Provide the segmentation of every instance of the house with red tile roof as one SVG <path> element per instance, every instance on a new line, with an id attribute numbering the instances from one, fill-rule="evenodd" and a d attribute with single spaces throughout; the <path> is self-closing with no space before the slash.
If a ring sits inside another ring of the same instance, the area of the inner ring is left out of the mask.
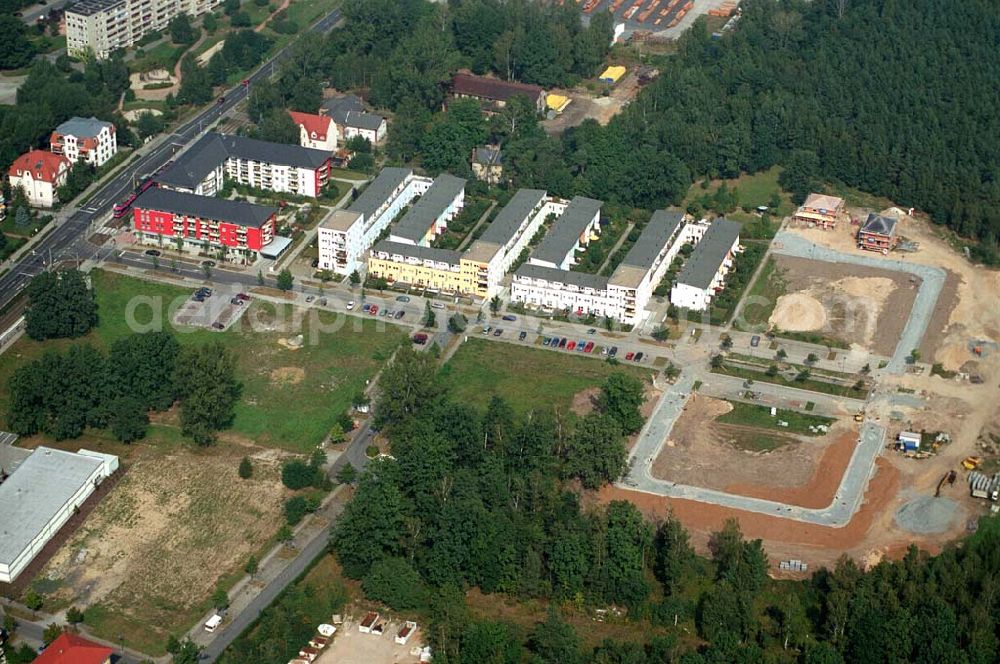
<path id="1" fill-rule="evenodd" d="M 33 664 L 110 664 L 113 650 L 106 646 L 93 642 L 71 633 L 63 633 L 56 639 L 34 660 Z"/>
<path id="2" fill-rule="evenodd" d="M 41 150 L 32 150 L 17 158 L 8 170 L 11 189 L 22 188 L 30 205 L 34 207 L 52 207 L 58 199 L 56 189 L 64 184 L 72 164 L 66 157 Z"/>
<path id="3" fill-rule="evenodd" d="M 332 119 L 327 116 L 293 111 L 289 111 L 292 120 L 299 127 L 300 137 L 300 143 L 302 147 L 321 150 L 331 153 L 337 151 L 337 131 Z"/>

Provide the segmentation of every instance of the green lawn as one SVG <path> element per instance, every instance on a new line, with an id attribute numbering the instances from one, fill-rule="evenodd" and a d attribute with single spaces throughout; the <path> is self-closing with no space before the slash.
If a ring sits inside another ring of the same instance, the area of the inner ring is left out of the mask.
<path id="1" fill-rule="evenodd" d="M 306 315 L 294 332 L 305 335 L 304 346 L 294 351 L 279 345 L 278 340 L 292 335 L 285 331 L 253 331 L 248 318 L 272 319 L 277 313 L 292 325 L 293 307 L 254 301 L 245 319 L 224 333 L 192 328 L 173 329 L 169 313 L 190 297 L 190 289 L 139 280 L 108 272 L 94 271 L 92 275 L 99 306 L 100 326 L 80 341 L 107 348 L 113 341 L 131 333 L 133 322 L 155 328 L 159 321 L 176 332 L 181 344 L 221 341 L 238 357 L 238 376 L 244 387 L 232 430 L 260 444 L 305 452 L 320 442 L 336 420 L 405 335 L 403 329 L 367 318 L 346 317 L 346 324 L 337 325 L 334 313 L 319 312 L 315 323 Z M 50 349 L 62 349 L 72 342 L 65 340 L 38 343 L 25 338 L 0 357 L 0 411 L 5 413 L 9 399 L 6 382 L 16 367 Z M 316 329 L 316 344 L 310 343 L 311 330 Z M 332 331 L 319 332 L 319 325 L 328 326 Z"/>
<path id="2" fill-rule="evenodd" d="M 781 203 L 776 212 L 772 210 L 772 215 L 779 218 L 789 215 L 794 208 L 790 195 L 782 190 L 778 182 L 778 178 L 781 172 L 781 167 L 775 166 L 768 170 L 752 174 L 744 174 L 737 178 L 725 180 L 712 180 L 705 189 L 700 181 L 693 184 L 685 198 L 684 207 L 705 195 L 712 197 L 724 181 L 730 190 L 737 189 L 738 207 L 751 209 L 769 205 L 774 194 L 778 193 L 781 199 Z"/>
<path id="3" fill-rule="evenodd" d="M 780 373 L 774 376 L 767 376 L 765 368 L 754 368 L 726 364 L 722 367 L 717 369 L 713 368 L 712 372 L 761 382 L 765 382 L 794 388 L 839 396 L 844 396 L 862 400 L 866 393 L 865 389 L 855 390 L 853 384 L 847 386 L 824 381 L 810 377 L 800 381 L 788 378 Z"/>
<path id="4" fill-rule="evenodd" d="M 298 24 L 300 31 L 306 28 L 322 16 L 326 15 L 342 4 L 342 0 L 292 0 L 287 10 L 287 18 Z"/>
<path id="5" fill-rule="evenodd" d="M 748 298 L 742 312 L 740 322 L 748 326 L 762 325 L 768 327 L 768 321 L 773 311 L 778 298 L 785 294 L 785 281 L 773 258 L 769 258 L 758 275 L 749 292 Z"/>
<path id="6" fill-rule="evenodd" d="M 811 431 L 808 427 L 828 426 L 835 422 L 833 418 L 801 413 L 797 411 L 785 409 L 778 409 L 776 416 L 771 416 L 769 407 L 741 402 L 730 402 L 733 407 L 731 411 L 717 418 L 717 422 L 727 424 L 742 425 L 778 431 L 816 436 L 824 434 L 820 432 Z M 778 420 L 789 423 L 787 427 L 778 426 Z"/>
<path id="7" fill-rule="evenodd" d="M 482 408 L 486 406 L 495 394 L 505 398 L 518 413 L 525 413 L 540 407 L 555 407 L 565 411 L 571 406 L 574 394 L 587 389 L 600 386 L 608 375 L 616 370 L 625 371 L 648 382 L 649 370 L 625 365 L 614 366 L 591 355 L 586 357 L 564 351 L 552 351 L 471 337 L 442 369 L 440 375 L 442 380 L 456 400 Z"/>

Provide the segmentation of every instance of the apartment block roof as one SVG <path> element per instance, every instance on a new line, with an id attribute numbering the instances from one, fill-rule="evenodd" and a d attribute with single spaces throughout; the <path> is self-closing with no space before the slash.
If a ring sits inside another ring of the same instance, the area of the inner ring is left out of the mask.
<path id="1" fill-rule="evenodd" d="M 460 251 L 412 245 L 386 240 L 375 243 L 372 249 L 373 253 L 379 251 L 403 256 L 416 258 L 420 260 L 428 260 L 455 265 L 459 265 L 462 254 Z"/>
<path id="2" fill-rule="evenodd" d="M 155 179 L 160 183 L 194 189 L 214 170 L 230 158 L 234 158 L 308 169 L 318 169 L 331 158 L 327 152 L 295 145 L 276 143 L 240 136 L 214 133 L 208 133 L 174 161 L 172 165 Z"/>
<path id="3" fill-rule="evenodd" d="M 375 212 L 391 195 L 395 190 L 414 174 L 410 168 L 390 167 L 382 170 L 379 174 L 365 189 L 347 210 L 364 215 L 366 223 Z"/>
<path id="4" fill-rule="evenodd" d="M 559 283 L 577 286 L 581 288 L 591 288 L 595 290 L 607 290 L 609 278 L 598 275 L 525 263 L 518 268 L 514 273 L 515 278 L 519 277 L 523 278 L 540 279 L 553 283 Z"/>
<path id="5" fill-rule="evenodd" d="M 610 282 L 617 285 L 634 288 L 638 286 L 652 267 L 657 258 L 676 233 L 683 222 L 683 213 L 656 210 L 640 236 L 611 276 Z"/>
<path id="6" fill-rule="evenodd" d="M 39 446 L 0 486 L 0 513 L 3 517 L 0 521 L 0 561 L 8 565 L 12 564 L 102 465 L 101 459 Z"/>
<path id="7" fill-rule="evenodd" d="M 870 213 L 861 228 L 859 232 L 889 236 L 894 235 L 897 221 L 895 218 L 879 215 L 875 213 Z"/>
<path id="8" fill-rule="evenodd" d="M 525 95 L 533 101 L 537 100 L 544 90 L 536 85 L 504 81 L 499 79 L 466 73 L 458 73 L 453 76 L 452 83 L 452 92 L 457 95 L 462 95 L 497 101 L 507 101 L 517 95 Z"/>
<path id="9" fill-rule="evenodd" d="M 580 196 L 575 196 L 563 213 L 554 223 L 539 246 L 531 257 L 541 261 L 559 264 L 573 248 L 595 216 L 599 214 L 603 203 L 601 201 Z"/>
<path id="10" fill-rule="evenodd" d="M 276 208 L 253 204 L 243 201 L 236 201 L 182 192 L 157 187 L 153 187 L 139 195 L 133 206 L 140 209 L 161 211 L 208 220 L 222 221 L 247 227 L 260 228 L 277 213 Z"/>
<path id="11" fill-rule="evenodd" d="M 32 178 L 54 184 L 61 170 L 61 166 L 67 168 L 71 167 L 71 162 L 64 156 L 41 150 L 32 150 L 17 158 L 12 164 L 8 172 L 10 177 L 20 177 L 27 172 L 30 172 Z"/>
<path id="12" fill-rule="evenodd" d="M 392 230 L 390 234 L 416 243 L 423 239 L 432 225 L 464 189 L 466 180 L 445 173 L 438 176 L 429 188 L 418 201 L 414 204 Z"/>
<path id="13" fill-rule="evenodd" d="M 346 232 L 355 224 L 360 217 L 358 213 L 345 210 L 337 210 L 328 216 L 321 222 L 320 227 L 328 229 Z"/>
<path id="14" fill-rule="evenodd" d="M 512 239 L 526 217 L 542 202 L 546 195 L 546 191 L 534 189 L 519 189 L 501 210 L 479 238 L 480 241 L 489 242 L 504 246 Z"/>
<path id="15" fill-rule="evenodd" d="M 54 131 L 54 135 L 63 136 L 72 136 L 84 138 L 96 138 L 104 128 L 109 128 L 113 134 L 115 130 L 113 123 L 100 120 L 95 117 L 86 118 L 78 117 L 74 117 L 57 126 Z"/>
<path id="16" fill-rule="evenodd" d="M 723 219 L 716 219 L 709 227 L 686 261 L 677 278 L 677 283 L 682 283 L 700 289 L 705 289 L 709 287 L 732 246 L 738 239 L 741 228 L 739 223 Z"/>
<path id="17" fill-rule="evenodd" d="M 66 12 L 84 16 L 89 16 L 118 6 L 126 4 L 126 0 L 82 0 L 67 7 Z"/>

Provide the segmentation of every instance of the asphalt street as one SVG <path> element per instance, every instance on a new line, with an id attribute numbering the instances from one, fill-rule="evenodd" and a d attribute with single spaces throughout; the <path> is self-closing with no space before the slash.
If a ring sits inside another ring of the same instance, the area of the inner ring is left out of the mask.
<path id="1" fill-rule="evenodd" d="M 168 162 L 176 153 L 190 144 L 214 122 L 231 111 L 248 93 L 247 87 L 239 84 L 223 93 L 222 103 L 216 103 L 202 110 L 168 136 L 149 146 L 138 149 L 142 157 L 129 164 L 93 194 L 84 206 L 70 213 L 68 218 L 54 220 L 55 228 L 46 232 L 44 236 L 0 277 L 0 309 L 6 307 L 26 286 L 32 277 L 45 270 L 49 265 L 73 258 L 89 258 L 98 250 L 86 241 L 88 230 L 130 192 L 144 176 L 151 174 Z M 285 47 L 248 77 L 250 87 L 273 74 L 275 66 L 288 59 L 293 43 Z M 327 32 L 340 20 L 340 11 L 336 10 L 312 25 L 311 32 Z"/>

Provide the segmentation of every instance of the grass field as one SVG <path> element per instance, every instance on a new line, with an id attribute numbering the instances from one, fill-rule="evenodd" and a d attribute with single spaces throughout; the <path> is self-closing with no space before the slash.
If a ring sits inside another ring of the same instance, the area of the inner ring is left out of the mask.
<path id="1" fill-rule="evenodd" d="M 321 324 L 335 329 L 336 315 L 322 311 L 314 321 L 304 316 L 300 329 L 292 329 L 292 306 L 255 302 L 240 324 L 223 333 L 199 329 L 173 329 L 168 310 L 190 296 L 190 289 L 139 280 L 109 272 L 93 271 L 92 276 L 98 302 L 100 319 L 98 328 L 80 340 L 104 348 L 132 331 L 127 314 L 133 310 L 133 321 L 144 324 L 154 323 L 157 315 L 167 327 L 175 331 L 181 344 L 221 341 L 238 357 L 238 378 L 243 382 L 243 393 L 231 432 L 259 444 L 305 453 L 321 441 L 340 414 L 350 406 L 352 400 L 405 336 L 403 329 L 379 321 L 351 317 L 338 329 L 317 335 L 317 344 L 310 344 L 310 332 Z M 7 380 L 15 368 L 51 349 L 61 349 L 73 342 L 61 340 L 38 343 L 24 338 L 0 357 L 0 412 L 5 413 L 9 399 Z M 274 319 L 276 313 L 288 322 L 266 333 L 251 330 L 247 317 L 259 315 L 262 320 Z M 290 336 L 291 332 L 305 334 L 306 343 L 296 351 L 279 345 L 278 339 Z"/>
<path id="2" fill-rule="evenodd" d="M 746 329 L 751 326 L 762 326 L 766 329 L 769 325 L 769 319 L 773 311 L 778 298 L 785 294 L 785 282 L 773 258 L 769 258 L 758 275 L 750 290 L 739 321 L 742 327 Z"/>
<path id="3" fill-rule="evenodd" d="M 777 210 L 772 210 L 771 215 L 779 219 L 790 214 L 794 208 L 790 195 L 782 190 L 778 178 L 781 172 L 781 168 L 776 166 L 768 170 L 753 174 L 744 174 L 737 178 L 725 180 L 714 180 L 710 182 L 707 188 L 703 188 L 701 182 L 694 183 L 688 192 L 683 203 L 685 207 L 691 203 L 705 196 L 713 196 L 724 181 L 731 192 L 735 188 L 737 192 L 738 207 L 743 208 L 755 209 L 759 206 L 768 206 L 775 193 L 779 195 L 781 203 Z"/>
<path id="4" fill-rule="evenodd" d="M 599 387 L 607 376 L 615 370 L 625 371 L 647 382 L 649 371 L 632 366 L 620 365 L 616 367 L 592 356 L 584 357 L 570 353 L 532 348 L 471 337 L 441 370 L 440 376 L 454 398 L 464 403 L 484 408 L 495 394 L 504 397 L 517 412 L 526 413 L 541 406 L 568 410 L 572 403 L 574 395 L 589 388 Z"/>
<path id="5" fill-rule="evenodd" d="M 210 608 L 212 591 L 219 585 L 230 587 L 251 555 L 259 557 L 271 546 L 281 522 L 282 500 L 290 493 L 280 485 L 281 453 L 263 448 L 224 443 L 204 450 L 185 442 L 173 425 L 154 425 L 147 440 L 128 446 L 100 437 L 89 436 L 77 441 L 65 441 L 61 446 L 74 450 L 80 446 L 120 455 L 128 470 L 72 537 L 59 549 L 36 579 L 35 588 L 44 595 L 45 611 L 58 611 L 73 605 L 85 609 L 85 624 L 97 635 L 117 643 L 122 636 L 126 644 L 153 655 L 163 655 L 168 634 L 182 634 Z M 250 480 L 239 479 L 236 468 L 243 456 L 251 457 L 255 473 Z"/>
<path id="6" fill-rule="evenodd" d="M 770 408 L 764 406 L 731 401 L 733 409 L 717 418 L 716 421 L 721 423 L 747 426 L 784 432 L 814 436 L 823 435 L 822 432 L 811 431 L 809 427 L 829 426 L 834 422 L 833 418 L 801 413 L 797 411 L 785 409 L 777 409 L 776 417 L 770 414 Z M 787 427 L 778 426 L 778 421 L 783 421 L 789 423 Z"/>

